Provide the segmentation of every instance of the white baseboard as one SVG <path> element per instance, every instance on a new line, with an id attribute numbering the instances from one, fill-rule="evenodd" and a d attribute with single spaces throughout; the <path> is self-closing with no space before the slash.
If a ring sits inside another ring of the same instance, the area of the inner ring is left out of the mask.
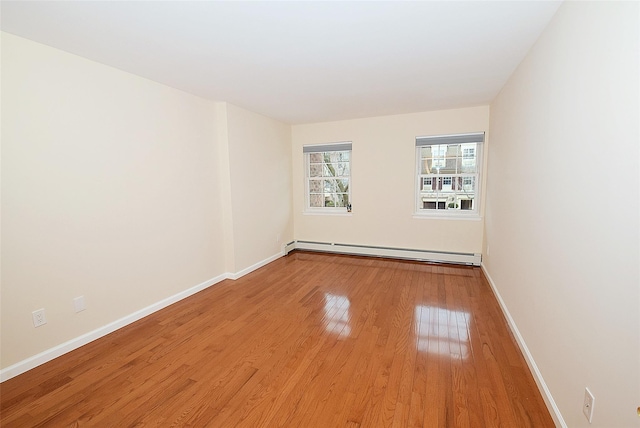
<path id="1" fill-rule="evenodd" d="M 481 266 L 482 270 L 490 285 L 495 296 L 498 301 L 504 315 L 529 368 L 540 391 L 550 413 L 556 425 L 563 428 L 568 428 L 544 380 L 542 375 L 535 362 L 528 348 L 513 319 L 494 282 L 483 263 Z"/>
<path id="2" fill-rule="evenodd" d="M 441 263 L 448 263 L 480 266 L 481 262 L 481 254 L 437 251 L 388 247 L 383 247 L 366 245 L 346 244 L 297 240 L 289 243 L 285 246 L 285 253 L 298 249 L 302 250 L 354 255 L 380 257 Z"/>
<path id="3" fill-rule="evenodd" d="M 3 382 L 87 344 L 166 307 L 220 282 L 226 279 L 235 280 L 283 256 L 285 253 L 279 253 L 236 273 L 224 273 L 195 286 L 171 296 L 135 312 L 101 327 L 53 347 L 10 366 L 0 370 L 0 382 Z"/>
<path id="4" fill-rule="evenodd" d="M 238 279 L 243 276 L 248 274 L 272 262 L 285 255 L 284 252 L 280 252 L 261 261 L 238 272 L 234 274 L 228 273 L 227 278 L 234 280 Z"/>

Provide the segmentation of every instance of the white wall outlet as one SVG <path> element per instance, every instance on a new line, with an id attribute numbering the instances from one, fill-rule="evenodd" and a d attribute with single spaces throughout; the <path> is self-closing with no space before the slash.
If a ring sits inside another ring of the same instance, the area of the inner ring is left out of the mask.
<path id="1" fill-rule="evenodd" d="M 583 405 L 583 412 L 585 416 L 589 422 L 590 423 L 592 422 L 594 403 L 595 399 L 593 395 L 588 388 L 585 388 L 585 393 Z"/>
<path id="2" fill-rule="evenodd" d="M 47 323 L 45 314 L 45 310 L 44 308 L 32 312 L 34 327 L 38 327 Z"/>
<path id="3" fill-rule="evenodd" d="M 80 312 L 86 309 L 86 305 L 85 303 L 84 296 L 80 296 L 73 299 L 74 309 L 76 313 Z"/>

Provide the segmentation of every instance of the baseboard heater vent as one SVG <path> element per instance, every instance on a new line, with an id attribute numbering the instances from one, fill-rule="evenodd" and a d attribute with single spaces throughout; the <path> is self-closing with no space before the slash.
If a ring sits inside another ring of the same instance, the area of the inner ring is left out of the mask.
<path id="1" fill-rule="evenodd" d="M 448 263 L 480 266 L 481 262 L 481 254 L 432 251 L 398 248 L 346 244 L 306 241 L 293 241 L 285 245 L 285 255 L 294 250 L 302 250 L 366 256 L 382 257 L 443 263 Z"/>

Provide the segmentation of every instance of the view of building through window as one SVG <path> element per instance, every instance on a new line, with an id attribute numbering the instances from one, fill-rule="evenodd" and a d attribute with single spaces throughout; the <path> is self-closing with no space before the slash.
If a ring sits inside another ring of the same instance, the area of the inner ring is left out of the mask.
<path id="1" fill-rule="evenodd" d="M 419 163 L 418 192 L 418 210 L 457 210 L 470 211 L 476 208 L 477 201 L 478 165 L 478 143 L 462 143 L 460 144 L 450 144 L 428 145 L 417 147 Z"/>

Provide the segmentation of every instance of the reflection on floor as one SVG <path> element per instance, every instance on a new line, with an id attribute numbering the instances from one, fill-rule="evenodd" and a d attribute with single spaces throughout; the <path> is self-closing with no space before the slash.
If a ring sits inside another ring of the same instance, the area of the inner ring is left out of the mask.
<path id="1" fill-rule="evenodd" d="M 463 311 L 456 311 L 433 306 L 417 305 L 415 308 L 415 332 L 417 340 L 417 349 L 419 351 L 465 359 L 469 358 L 469 331 L 470 313 Z"/>
<path id="2" fill-rule="evenodd" d="M 350 308 L 350 301 L 346 296 L 336 295 L 329 293 L 325 293 L 325 304 L 324 308 L 325 314 L 325 328 L 328 333 L 336 334 L 341 338 L 347 337 L 351 334 L 349 306 Z"/>

